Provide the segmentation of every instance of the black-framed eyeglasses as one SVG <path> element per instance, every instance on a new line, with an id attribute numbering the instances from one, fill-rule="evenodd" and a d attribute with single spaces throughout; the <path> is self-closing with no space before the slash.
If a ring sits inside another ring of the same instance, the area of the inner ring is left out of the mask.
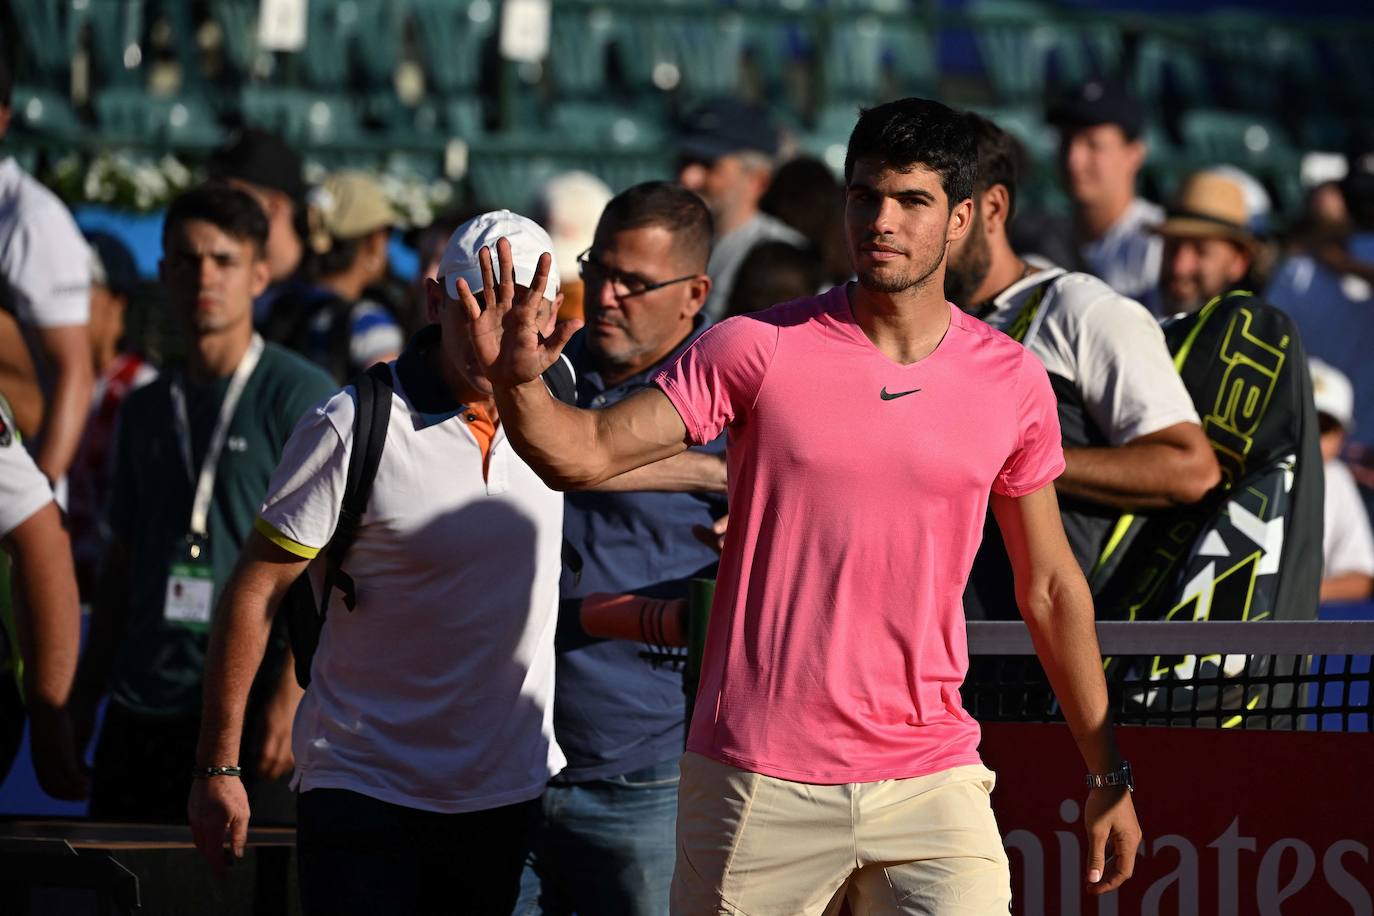
<path id="1" fill-rule="evenodd" d="M 638 297 L 665 287 L 695 279 L 700 275 L 695 273 L 659 282 L 654 282 L 633 274 L 627 274 L 613 269 L 592 260 L 589 249 L 578 256 L 579 274 L 588 289 L 598 288 L 607 283 L 611 284 L 617 299 L 624 299 Z"/>

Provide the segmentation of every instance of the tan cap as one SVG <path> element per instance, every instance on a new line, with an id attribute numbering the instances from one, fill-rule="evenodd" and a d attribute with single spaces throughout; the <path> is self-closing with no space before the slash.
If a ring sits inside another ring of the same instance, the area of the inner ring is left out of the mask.
<path id="1" fill-rule="evenodd" d="M 1158 228 L 1158 233 L 1165 236 L 1192 238 L 1224 238 L 1247 246 L 1255 243 L 1256 239 L 1248 227 L 1250 213 L 1246 203 L 1244 190 L 1238 182 L 1222 174 L 1208 171 L 1194 173 L 1186 178 L 1166 213 L 1166 219 Z"/>
<path id="2" fill-rule="evenodd" d="M 343 171 L 329 175 L 307 195 L 312 248 L 321 253 L 330 249 L 330 239 L 350 240 L 362 237 L 379 229 L 402 225 L 404 221 L 388 200 L 379 182 L 366 172 Z"/>

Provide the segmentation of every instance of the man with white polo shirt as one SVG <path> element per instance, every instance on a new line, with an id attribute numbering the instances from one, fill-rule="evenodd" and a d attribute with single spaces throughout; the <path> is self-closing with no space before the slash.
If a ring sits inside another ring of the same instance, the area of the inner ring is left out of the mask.
<path id="1" fill-rule="evenodd" d="M 465 913 L 507 913 L 513 903 L 539 794 L 564 762 L 552 730 L 553 648 L 562 539 L 562 495 L 544 485 L 511 450 L 492 407 L 490 388 L 470 357 L 467 315 L 454 301 L 460 275 L 477 285 L 476 252 L 506 236 L 522 265 L 516 280 L 528 283 L 536 257 L 551 245 L 545 232 L 524 217 L 504 211 L 477 216 L 454 232 L 440 265 L 438 280 L 427 281 L 429 320 L 392 366 L 394 392 L 386 443 L 366 510 L 344 567 L 358 585 L 354 610 L 332 601 L 294 727 L 302 903 L 307 913 L 430 912 L 440 900 L 462 901 Z M 353 438 L 356 389 L 349 385 L 305 415 L 287 445 L 239 569 L 226 590 L 207 668 L 206 704 L 196 765 L 207 768 L 235 766 L 247 685 L 256 670 L 280 595 L 328 543 L 337 524 Z M 235 776 L 206 776 L 193 786 L 188 810 L 199 847 L 216 866 L 228 828 L 240 851 L 250 811 L 242 786 Z"/>
<path id="2" fill-rule="evenodd" d="M 565 763 L 553 736 L 552 697 L 564 496 L 545 485 L 512 449 L 471 346 L 468 315 L 457 299 L 459 281 L 480 289 L 479 251 L 506 239 L 516 264 L 511 284 L 529 284 L 539 254 L 552 246 L 546 233 L 526 217 L 499 210 L 472 218 L 456 230 L 427 289 L 430 322 L 391 366 L 392 404 L 385 444 L 369 500 L 343 568 L 357 585 L 354 608 L 333 596 L 293 731 L 298 799 L 298 855 L 304 911 L 318 914 L 431 912 L 442 904 L 469 914 L 510 914 L 543 786 Z M 250 813 L 236 767 L 246 697 L 281 596 L 307 568 L 318 589 L 323 563 L 311 564 L 335 533 L 352 448 L 356 390 L 349 385 L 306 415 L 287 444 L 243 559 L 220 604 L 207 668 L 204 717 L 188 811 L 199 849 L 219 869 L 225 839 L 241 854 Z M 542 307 L 548 330 L 559 300 L 556 273 Z"/>

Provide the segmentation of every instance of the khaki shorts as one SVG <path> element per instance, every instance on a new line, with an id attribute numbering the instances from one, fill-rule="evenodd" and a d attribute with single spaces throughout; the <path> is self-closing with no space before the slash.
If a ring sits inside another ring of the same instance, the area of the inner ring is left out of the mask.
<path id="1" fill-rule="evenodd" d="M 972 764 L 921 777 L 842 785 L 812 785 L 750 773 L 690 752 L 682 757 L 677 826 L 677 857 L 671 897 L 672 916 L 832 916 L 847 898 L 854 916 L 1004 916 L 1010 909 L 1010 870 L 989 800 L 996 777 L 986 767 Z"/>

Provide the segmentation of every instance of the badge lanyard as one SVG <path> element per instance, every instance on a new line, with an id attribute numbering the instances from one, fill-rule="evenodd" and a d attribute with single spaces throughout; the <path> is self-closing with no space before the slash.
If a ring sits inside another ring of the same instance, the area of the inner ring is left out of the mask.
<path id="1" fill-rule="evenodd" d="M 228 430 L 247 382 L 259 361 L 265 346 L 262 337 L 255 333 L 247 351 L 234 371 L 227 389 L 198 474 L 193 463 L 190 426 L 185 394 L 179 376 L 174 377 L 171 384 L 174 417 L 179 446 L 188 476 L 195 486 L 188 537 L 191 560 L 200 560 L 208 533 L 208 515 L 213 493 L 219 458 L 228 437 Z"/>

